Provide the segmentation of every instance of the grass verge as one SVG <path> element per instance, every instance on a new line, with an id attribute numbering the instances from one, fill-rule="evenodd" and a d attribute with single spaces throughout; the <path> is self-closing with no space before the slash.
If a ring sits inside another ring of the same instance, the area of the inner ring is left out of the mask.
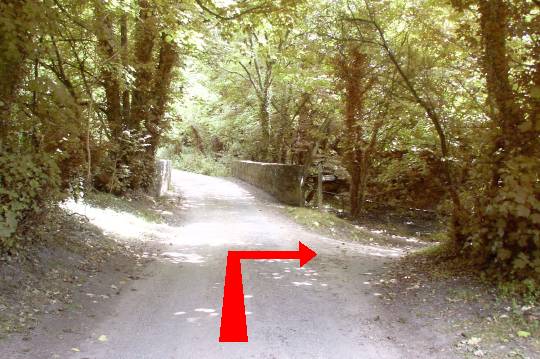
<path id="1" fill-rule="evenodd" d="M 106 208 L 121 212 L 126 212 L 143 219 L 148 222 L 161 223 L 165 223 L 165 218 L 163 215 L 163 211 L 169 204 L 169 200 L 166 198 L 158 198 L 158 199 L 145 195 L 133 197 L 119 197 L 108 193 L 98 192 L 93 192 L 86 195 L 84 199 L 85 202 L 96 207 L 104 209 Z"/>

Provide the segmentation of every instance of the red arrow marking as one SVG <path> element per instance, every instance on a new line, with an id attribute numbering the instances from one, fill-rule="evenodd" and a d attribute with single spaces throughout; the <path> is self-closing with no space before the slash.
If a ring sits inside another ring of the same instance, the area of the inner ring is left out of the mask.
<path id="1" fill-rule="evenodd" d="M 245 308 L 241 268 L 241 259 L 248 259 L 256 260 L 265 259 L 300 259 L 300 268 L 316 256 L 315 252 L 300 242 L 298 251 L 228 251 L 224 290 L 223 303 L 219 342 L 248 342 Z"/>

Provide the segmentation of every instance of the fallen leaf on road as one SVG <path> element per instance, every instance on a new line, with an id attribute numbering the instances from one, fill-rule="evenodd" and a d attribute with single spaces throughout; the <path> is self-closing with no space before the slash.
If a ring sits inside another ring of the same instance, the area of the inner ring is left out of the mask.
<path id="1" fill-rule="evenodd" d="M 71 350 L 75 352 L 80 352 L 80 349 L 78 348 L 72 348 Z"/>

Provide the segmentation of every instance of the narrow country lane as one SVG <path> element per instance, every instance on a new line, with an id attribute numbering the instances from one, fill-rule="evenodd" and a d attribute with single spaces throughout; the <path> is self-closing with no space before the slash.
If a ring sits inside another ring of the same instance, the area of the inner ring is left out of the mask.
<path id="1" fill-rule="evenodd" d="M 333 240 L 305 230 L 287 217 L 272 198 L 258 190 L 241 182 L 176 171 L 173 175 L 174 190 L 182 196 L 180 217 L 176 226 L 166 225 L 161 227 L 155 239 L 162 248 L 160 258 L 148 266 L 142 279 L 134 282 L 133 289 L 122 294 L 119 299 L 111 303 L 110 315 L 91 324 L 86 333 L 80 333 L 79 351 L 64 350 L 62 355 L 55 357 L 132 359 L 141 358 L 423 358 L 454 357 L 434 347 L 440 335 L 427 328 L 416 328 L 398 335 L 393 324 L 385 319 L 390 316 L 369 282 L 376 280 L 374 273 L 402 252 L 398 249 L 391 249 Z M 218 343 L 227 250 L 244 249 L 297 250 L 299 240 L 317 252 L 317 256 L 301 269 L 297 260 L 243 261 L 243 276 L 249 343 Z M 100 335 L 106 335 L 106 343 L 95 339 Z M 52 353 L 44 348 L 43 353 Z"/>

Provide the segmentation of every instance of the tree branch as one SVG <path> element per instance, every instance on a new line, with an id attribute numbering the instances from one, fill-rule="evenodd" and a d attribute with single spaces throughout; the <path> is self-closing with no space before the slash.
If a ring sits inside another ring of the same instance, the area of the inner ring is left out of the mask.
<path id="1" fill-rule="evenodd" d="M 259 90 L 253 79 L 251 74 L 245 65 L 244 66 L 242 62 L 239 62 L 240 65 L 244 70 L 248 76 L 248 79 L 252 85 L 255 91 L 257 96 L 261 101 L 263 100 L 262 95 L 259 91 Z"/>
<path id="2" fill-rule="evenodd" d="M 200 0 L 195 0 L 195 3 L 204 11 L 208 13 L 221 20 L 229 21 L 230 20 L 234 20 L 246 15 L 259 12 L 263 13 L 264 12 L 268 12 L 273 7 L 266 4 L 264 4 L 252 7 L 233 15 L 229 16 L 225 16 L 213 10 L 208 7 Z M 262 11 L 266 9 L 268 11 Z"/>

